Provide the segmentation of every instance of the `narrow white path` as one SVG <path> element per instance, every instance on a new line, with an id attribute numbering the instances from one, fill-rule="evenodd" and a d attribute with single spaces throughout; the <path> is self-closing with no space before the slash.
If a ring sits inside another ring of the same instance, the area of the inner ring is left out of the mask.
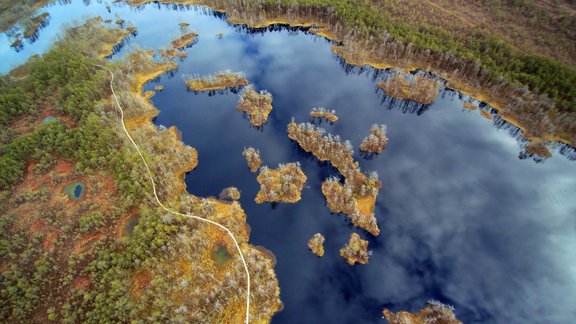
<path id="1" fill-rule="evenodd" d="M 223 229 L 233 241 L 237 249 L 246 272 L 247 277 L 246 296 L 246 307 L 245 324 L 249 324 L 250 291 L 250 274 L 244 257 L 240 247 L 235 237 L 229 229 L 222 225 L 214 221 L 203 218 L 195 215 L 185 214 L 171 210 L 163 205 L 159 199 L 156 188 L 156 185 L 151 171 L 141 151 L 127 130 L 124 120 L 124 111 L 120 104 L 113 87 L 114 78 L 114 74 L 103 66 L 99 65 L 98 66 L 108 71 L 111 74 L 110 87 L 118 109 L 120 113 L 122 128 L 138 153 L 147 171 L 152 187 L 154 196 L 157 203 L 163 210 L 173 214 L 209 223 Z"/>

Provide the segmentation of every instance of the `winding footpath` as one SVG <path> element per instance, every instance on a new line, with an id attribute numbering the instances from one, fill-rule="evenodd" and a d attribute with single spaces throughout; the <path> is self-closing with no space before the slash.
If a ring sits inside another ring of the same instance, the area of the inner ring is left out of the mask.
<path id="1" fill-rule="evenodd" d="M 214 221 L 197 216 L 178 212 L 165 207 L 159 199 L 157 192 L 156 185 L 151 170 L 140 149 L 131 136 L 126 127 L 124 119 L 124 111 L 120 104 L 113 87 L 114 77 L 114 73 L 103 66 L 97 65 L 110 73 L 111 77 L 110 83 L 110 87 L 118 109 L 120 113 L 122 128 L 130 141 L 138 153 L 147 171 L 152 187 L 154 196 L 157 203 L 163 210 L 172 214 L 209 223 L 224 230 L 233 241 L 239 254 L 247 276 L 246 297 L 246 307 L 245 324 L 249 324 L 250 291 L 250 274 L 244 257 L 240 247 L 235 237 L 228 228 Z"/>

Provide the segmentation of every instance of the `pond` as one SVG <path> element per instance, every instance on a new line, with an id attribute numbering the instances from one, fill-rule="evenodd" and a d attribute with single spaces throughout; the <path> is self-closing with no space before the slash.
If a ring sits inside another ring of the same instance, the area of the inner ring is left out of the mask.
<path id="1" fill-rule="evenodd" d="M 80 200 L 83 196 L 85 192 L 85 185 L 80 182 L 74 182 L 70 184 L 69 184 L 64 187 L 63 192 L 68 195 L 71 200 L 76 202 Z"/>
<path id="2" fill-rule="evenodd" d="M 131 236 L 133 233 L 135 228 L 138 224 L 139 220 L 139 216 L 137 215 L 133 215 L 127 220 L 125 225 L 123 229 L 123 234 L 126 236 Z"/>
<path id="3" fill-rule="evenodd" d="M 48 116 L 44 118 L 40 123 L 41 126 L 46 125 L 50 123 L 58 120 L 58 118 L 54 116 Z"/>
<path id="4" fill-rule="evenodd" d="M 88 13 L 114 19 L 116 14 L 137 26 L 139 34 L 111 58 L 120 59 L 136 46 L 149 49 L 165 46 L 179 35 L 178 22 L 187 22 L 200 36 L 197 44 L 185 50 L 189 54 L 173 77 L 165 76 L 145 86 L 145 92 L 160 84 L 166 88 L 150 99 L 161 112 L 155 120 L 156 125 L 175 126 L 182 132 L 182 140 L 199 151 L 199 166 L 185 177 L 189 192 L 201 196 L 217 196 L 224 187 L 235 186 L 243 192 L 240 202 L 246 212 L 251 231 L 250 242 L 274 252 L 284 309 L 272 318 L 272 323 L 381 323 L 381 309 L 417 311 L 431 298 L 455 306 L 458 318 L 467 323 L 490 322 L 570 323 L 576 315 L 573 302 L 576 298 L 576 176 L 573 149 L 558 146 L 551 149 L 553 158 L 535 159 L 522 153 L 523 140 L 518 130 L 498 119 L 488 120 L 462 106 L 468 97 L 444 88 L 435 102 L 427 107 L 389 98 L 376 86 L 392 72 L 348 66 L 331 52 L 331 43 L 301 30 L 278 27 L 268 31 L 242 30 L 228 24 L 219 17 L 190 8 L 151 4 L 137 9 L 114 4 L 109 14 L 101 4 L 73 1 L 69 6 L 57 4 L 46 8 L 52 18 L 35 43 L 26 45 L 19 54 L 7 49 L 4 42 L 0 45 L 8 59 L 0 63 L 4 72 L 27 56 L 45 51 L 54 40 L 61 25 Z M 320 106 L 335 110 L 340 119 L 334 124 L 320 123 L 329 132 L 351 141 L 355 148 L 354 157 L 364 171 L 377 170 L 383 183 L 374 212 L 382 232 L 377 237 L 351 226 L 346 216 L 330 213 L 321 191 L 321 182 L 338 171 L 302 150 L 287 137 L 286 128 L 292 117 L 298 122 L 308 122 L 310 109 Z M 248 119 L 234 108 L 239 96 L 231 92 L 192 92 L 186 89 L 185 78 L 190 75 L 216 73 L 227 69 L 244 72 L 257 90 L 268 90 L 273 96 L 273 110 L 263 128 L 251 127 Z M 308 179 L 300 202 L 293 204 L 255 204 L 254 198 L 259 189 L 255 174 L 249 171 L 241 151 L 249 146 L 259 149 L 265 165 L 275 167 L 280 163 L 299 162 Z M 368 241 L 372 253 L 368 265 L 349 266 L 338 254 L 353 231 Z M 357 148 L 374 123 L 387 124 L 389 142 L 383 153 L 371 157 L 361 157 Z M 325 236 L 325 255 L 319 259 L 308 250 L 307 241 L 318 231 Z"/>

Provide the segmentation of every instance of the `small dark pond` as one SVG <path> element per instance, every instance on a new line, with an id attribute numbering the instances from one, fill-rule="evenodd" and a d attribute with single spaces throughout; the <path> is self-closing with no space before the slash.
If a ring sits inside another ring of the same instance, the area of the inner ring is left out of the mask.
<path id="1" fill-rule="evenodd" d="M 64 187 L 63 192 L 67 194 L 71 200 L 75 201 L 79 201 L 82 197 L 85 191 L 85 185 L 80 182 L 74 182 Z"/>
<path id="2" fill-rule="evenodd" d="M 121 58 L 136 45 L 149 49 L 165 46 L 179 34 L 178 22 L 188 22 L 200 36 L 198 43 L 185 51 L 189 54 L 173 77 L 162 76 L 158 83 L 147 84 L 145 91 L 160 83 L 166 88 L 151 99 L 161 112 L 155 121 L 157 125 L 177 126 L 185 143 L 198 149 L 199 166 L 185 178 L 189 192 L 201 196 L 217 196 L 224 187 L 235 186 L 242 191 L 241 203 L 248 216 L 252 244 L 262 245 L 275 254 L 284 310 L 273 318 L 273 323 L 381 323 L 381 308 L 416 311 L 432 298 L 455 306 L 457 316 L 466 323 L 569 323 L 576 317 L 576 182 L 575 163 L 568 158 L 574 151 L 565 147 L 552 148 L 553 158 L 538 161 L 521 153 L 523 144 L 518 131 L 497 119 L 493 121 L 482 118 L 479 112 L 463 109 L 463 101 L 469 98 L 444 88 L 434 104 L 426 107 L 387 98 L 375 85 L 390 72 L 347 66 L 331 52 L 329 41 L 300 31 L 283 29 L 259 33 L 238 30 L 219 18 L 182 7 L 151 4 L 139 9 L 113 5 L 109 15 L 103 6 L 93 2 L 88 6 L 73 0 L 71 6 L 57 5 L 48 8 L 52 18 L 34 45 L 26 46 L 18 55 L 46 51 L 45 39 L 55 39 L 57 25 L 88 13 L 114 19 L 115 13 L 138 26 L 138 34 L 112 58 Z M 286 136 L 286 126 L 294 116 L 297 122 L 308 122 L 311 108 L 320 106 L 336 110 L 341 119 L 335 124 L 322 124 L 329 132 L 350 140 L 356 149 L 373 123 L 387 123 L 390 142 L 382 154 L 366 159 L 355 153 L 363 171 L 377 170 L 383 183 L 375 211 L 382 233 L 376 237 L 352 227 L 345 216 L 330 213 L 320 190 L 321 181 L 338 172 L 304 152 Z M 257 89 L 266 89 L 272 93 L 274 109 L 263 129 L 252 128 L 244 115 L 234 109 L 239 97 L 232 93 L 194 93 L 187 91 L 184 82 L 186 75 L 218 72 L 227 69 L 244 72 Z M 254 198 L 259 188 L 255 174 L 250 173 L 241 152 L 247 145 L 259 149 L 266 165 L 274 167 L 279 163 L 299 161 L 309 180 L 298 204 L 254 204 Z M 338 253 L 352 232 L 357 232 L 368 241 L 373 254 L 367 266 L 348 266 Z M 307 240 L 317 231 L 326 237 L 324 257 L 318 258 L 307 249 Z"/>
<path id="3" fill-rule="evenodd" d="M 123 230 L 124 231 L 124 235 L 129 236 L 133 234 L 134 230 L 137 225 L 139 220 L 139 216 L 138 215 L 134 215 L 129 218 L 126 223 Z"/>

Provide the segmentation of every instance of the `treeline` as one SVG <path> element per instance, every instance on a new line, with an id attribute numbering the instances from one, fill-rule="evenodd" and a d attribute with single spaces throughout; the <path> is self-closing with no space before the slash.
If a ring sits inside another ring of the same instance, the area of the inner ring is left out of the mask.
<path id="1" fill-rule="evenodd" d="M 259 0 L 239 1 L 207 0 L 206 2 L 224 10 L 233 17 L 238 17 L 247 21 L 254 19 L 262 21 L 267 18 L 280 17 L 309 17 L 320 23 L 325 23 L 339 36 L 352 36 L 369 47 L 379 47 L 383 34 L 389 35 L 392 40 L 417 49 L 443 53 L 451 53 L 460 59 L 478 62 L 481 68 L 488 70 L 494 79 L 501 77 L 514 84 L 523 84 L 539 94 L 547 94 L 558 106 L 560 110 L 576 111 L 576 71 L 552 59 L 521 53 L 500 39 L 480 31 L 463 39 L 439 27 L 429 26 L 416 26 L 402 21 L 372 7 L 369 2 L 354 0 Z M 349 41 L 350 37 L 338 37 Z"/>

